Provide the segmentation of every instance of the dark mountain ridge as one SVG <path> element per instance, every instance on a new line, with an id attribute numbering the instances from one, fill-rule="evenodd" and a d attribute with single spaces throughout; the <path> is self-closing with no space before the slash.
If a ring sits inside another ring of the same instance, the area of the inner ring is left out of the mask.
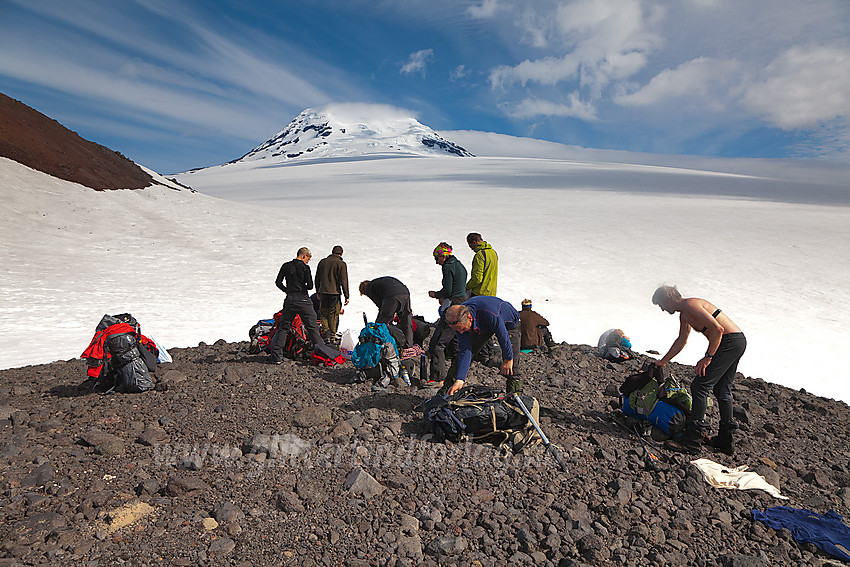
<path id="1" fill-rule="evenodd" d="M 0 92 L 0 156 L 11 159 L 29 167 L 61 179 L 78 183 L 96 190 L 127 189 L 139 189 L 147 187 L 154 183 L 153 178 L 135 163 L 119 153 L 83 138 L 54 120 L 18 101 Z"/>

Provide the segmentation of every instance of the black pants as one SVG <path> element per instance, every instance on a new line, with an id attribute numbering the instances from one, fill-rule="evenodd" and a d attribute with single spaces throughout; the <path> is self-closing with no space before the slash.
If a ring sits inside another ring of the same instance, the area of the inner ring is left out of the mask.
<path id="1" fill-rule="evenodd" d="M 437 323 L 429 344 L 429 348 L 428 352 L 430 359 L 430 379 L 437 382 L 445 380 L 447 374 L 446 351 L 453 340 L 456 340 L 456 332 L 441 318 Z"/>
<path id="2" fill-rule="evenodd" d="M 705 371 L 705 375 L 696 377 L 691 384 L 691 393 L 693 398 L 691 420 L 699 424 L 704 421 L 709 392 L 713 392 L 718 402 L 721 424 L 730 422 L 733 415 L 732 385 L 737 369 L 738 362 L 746 350 L 746 339 L 743 333 L 727 333 L 722 338 L 717 351 Z"/>
<path id="3" fill-rule="evenodd" d="M 324 344 L 318 328 L 316 313 L 311 299 L 305 294 L 287 294 L 283 306 L 283 311 L 279 320 L 278 329 L 273 338 L 270 350 L 271 350 L 273 359 L 277 361 L 283 360 L 283 351 L 289 332 L 291 324 L 296 314 L 299 315 L 306 328 L 308 336 L 314 346 Z"/>
<path id="4" fill-rule="evenodd" d="M 399 348 L 406 348 L 410 347 L 414 344 L 412 322 L 412 312 L 409 295 L 398 295 L 388 297 L 383 300 L 379 308 L 379 312 L 375 322 L 389 325 L 397 314 L 399 318 L 399 328 L 403 331 L 407 345 L 399 345 Z"/>
<path id="5" fill-rule="evenodd" d="M 508 329 L 508 332 L 513 353 L 513 375 L 506 377 L 506 385 L 505 392 L 508 394 L 515 393 L 521 393 L 523 385 L 521 375 L 519 361 L 520 356 L 521 332 L 519 327 L 512 329 Z M 473 333 L 470 330 L 471 336 L 471 349 L 473 358 L 484 347 L 488 340 L 493 337 L 494 333 L 485 334 Z M 449 369 L 441 391 L 447 391 L 457 379 L 457 375 L 459 363 L 459 355 L 453 358 L 451 366 Z"/>

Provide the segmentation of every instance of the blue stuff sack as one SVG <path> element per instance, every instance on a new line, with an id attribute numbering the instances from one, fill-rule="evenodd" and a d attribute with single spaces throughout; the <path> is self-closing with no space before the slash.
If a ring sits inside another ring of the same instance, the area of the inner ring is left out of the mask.
<path id="1" fill-rule="evenodd" d="M 648 415 L 640 414 L 631 407 L 628 396 L 622 395 L 621 398 L 623 414 L 632 417 L 647 420 L 666 434 L 674 437 L 680 434 L 684 430 L 687 418 L 684 412 L 677 408 L 661 400 L 657 401 L 652 411 Z"/>

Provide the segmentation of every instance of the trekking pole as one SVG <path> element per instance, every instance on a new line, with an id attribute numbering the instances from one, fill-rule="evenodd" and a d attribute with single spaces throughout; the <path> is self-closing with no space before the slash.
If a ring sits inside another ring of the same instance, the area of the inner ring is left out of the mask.
<path id="1" fill-rule="evenodd" d="M 363 314 L 364 326 L 368 326 L 368 320 L 367 316 L 365 312 L 361 313 Z"/>
<path id="2" fill-rule="evenodd" d="M 537 432 L 539 434 L 544 445 L 547 449 L 554 457 L 564 472 L 569 472 L 567 467 L 560 455 L 545 435 L 537 422 L 526 407 L 517 393 L 513 393 L 511 396 L 532 424 Z"/>
<path id="3" fill-rule="evenodd" d="M 660 470 L 660 459 L 650 448 L 648 443 L 639 432 L 636 425 L 629 427 L 622 423 L 615 417 L 611 416 L 611 419 L 619 426 L 625 430 L 636 435 L 644 451 L 644 463 L 647 470 L 651 470 L 657 472 Z"/>
<path id="4" fill-rule="evenodd" d="M 660 459 L 649 447 L 647 443 L 637 430 L 636 427 L 633 427 L 634 432 L 638 437 L 644 450 L 645 457 L 644 460 L 646 468 L 656 472 L 660 471 Z"/>

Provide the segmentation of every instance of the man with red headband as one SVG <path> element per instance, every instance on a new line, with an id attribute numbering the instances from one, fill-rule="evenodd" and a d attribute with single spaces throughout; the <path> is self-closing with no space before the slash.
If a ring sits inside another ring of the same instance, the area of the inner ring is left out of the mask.
<path id="1" fill-rule="evenodd" d="M 447 370 L 445 351 L 457 333 L 446 324 L 444 317 L 445 310 L 450 306 L 462 303 L 466 297 L 465 287 L 467 275 L 467 271 L 460 261 L 452 253 L 452 247 L 445 242 L 441 242 L 432 252 L 436 263 L 442 267 L 442 288 L 437 291 L 429 291 L 429 296 L 440 301 L 439 311 L 441 315 L 429 344 L 428 354 L 430 359 L 430 376 L 429 385 L 439 385 L 445 379 Z"/>

